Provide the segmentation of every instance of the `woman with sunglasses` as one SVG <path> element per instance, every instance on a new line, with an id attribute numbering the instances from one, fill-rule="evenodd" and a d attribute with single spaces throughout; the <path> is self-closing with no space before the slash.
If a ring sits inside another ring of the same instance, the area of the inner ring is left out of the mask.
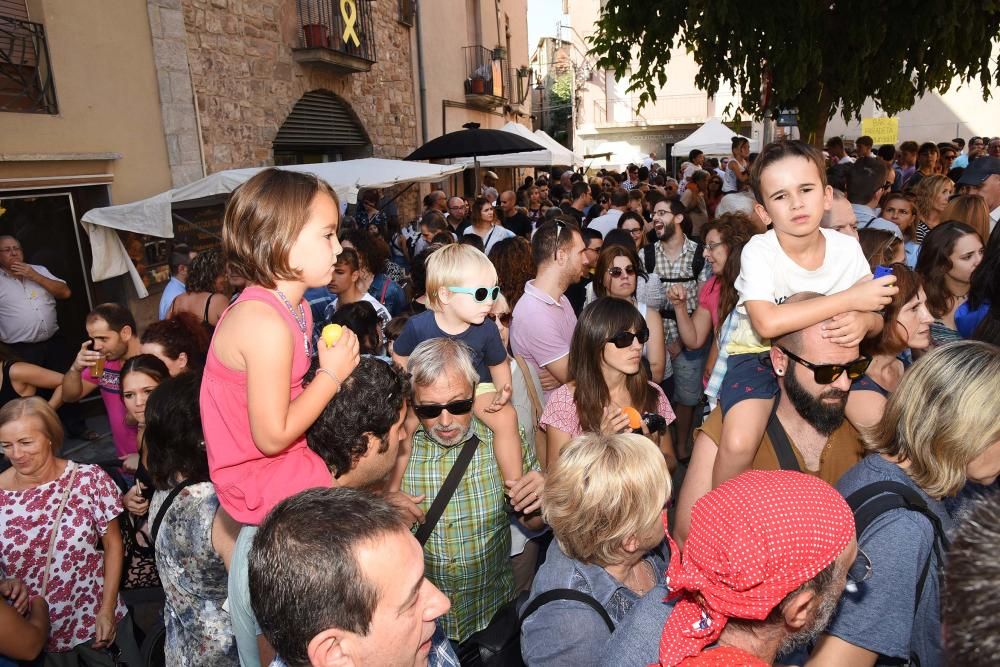
<path id="1" fill-rule="evenodd" d="M 637 253 L 630 248 L 619 245 L 612 245 L 603 249 L 599 255 L 595 270 L 594 292 L 598 298 L 608 296 L 624 300 L 635 306 L 643 318 L 650 333 L 649 340 L 643 347 L 643 358 L 648 362 L 651 378 L 662 378 L 665 370 L 666 358 L 663 329 L 663 321 L 658 311 L 637 300 L 636 296 L 638 277 L 644 273 Z"/>
<path id="2" fill-rule="evenodd" d="M 915 363 L 891 395 L 880 423 L 863 436 L 868 455 L 841 477 L 836 486 L 846 498 L 872 484 L 890 482 L 924 506 L 920 511 L 901 506 L 879 514 L 858 537 L 858 546 L 871 560 L 871 575 L 855 593 L 846 591 L 829 626 L 819 640 L 808 664 L 866 666 L 881 664 L 945 665 L 939 609 L 939 577 L 954 522 L 943 501 L 958 494 L 967 481 L 991 485 L 1000 473 L 1000 392 L 996 392 L 996 379 L 1000 373 L 1000 349 L 980 342 L 962 341 L 934 350 Z"/>
<path id="3" fill-rule="evenodd" d="M 705 200 L 708 213 L 709 220 L 714 220 L 716 216 L 716 210 L 723 197 L 722 188 L 722 177 L 715 173 L 711 173 L 706 188 Z"/>
<path id="4" fill-rule="evenodd" d="M 853 381 L 846 409 L 846 416 L 857 429 L 875 426 L 881 418 L 889 395 L 896 390 L 909 363 L 907 357 L 902 357 L 906 350 L 925 351 L 931 346 L 930 324 L 935 320 L 926 307 L 926 296 L 919 275 L 901 263 L 890 264 L 899 291 L 883 312 L 885 323 L 879 334 L 862 342 L 861 351 L 872 359 L 865 375 Z"/>
<path id="5" fill-rule="evenodd" d="M 658 445 L 670 469 L 676 468 L 676 459 L 667 425 L 675 420 L 675 416 L 661 388 L 652 382 L 641 358 L 643 345 L 650 337 L 646 322 L 635 306 L 622 299 L 602 297 L 587 306 L 582 313 L 573 334 L 568 361 L 569 381 L 551 393 L 539 423 L 546 433 L 547 464 L 551 467 L 558 459 L 560 450 L 571 438 L 586 433 L 612 434 L 633 431 L 641 432 Z M 631 423 L 625 408 L 631 408 L 643 416 L 640 424 Z"/>

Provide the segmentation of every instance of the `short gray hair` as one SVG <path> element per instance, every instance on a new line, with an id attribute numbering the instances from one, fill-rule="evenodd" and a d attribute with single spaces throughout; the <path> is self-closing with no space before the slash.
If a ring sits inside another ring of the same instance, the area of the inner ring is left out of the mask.
<path id="1" fill-rule="evenodd" d="M 720 217 L 725 214 L 730 213 L 741 213 L 749 216 L 753 215 L 755 201 L 753 197 L 745 192 L 726 194 L 719 203 L 716 210 L 716 218 Z"/>
<path id="2" fill-rule="evenodd" d="M 464 342 L 444 337 L 426 340 L 416 346 L 408 360 L 408 370 L 411 376 L 411 385 L 413 389 L 430 386 L 438 379 L 450 371 L 455 372 L 466 379 L 470 387 L 474 388 L 479 380 L 479 375 L 473 363 L 471 350 Z"/>

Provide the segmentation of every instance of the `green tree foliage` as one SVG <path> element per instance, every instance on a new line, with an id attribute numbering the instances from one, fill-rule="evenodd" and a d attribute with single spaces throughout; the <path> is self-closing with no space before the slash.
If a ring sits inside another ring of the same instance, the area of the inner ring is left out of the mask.
<path id="1" fill-rule="evenodd" d="M 572 105 L 576 102 L 573 87 L 573 77 L 571 72 L 567 70 L 555 79 L 550 90 L 551 122 L 554 129 L 552 133 L 553 138 L 570 148 L 569 143 L 571 135 L 569 125 L 572 120 Z"/>
<path id="2" fill-rule="evenodd" d="M 845 119 L 858 118 L 864 101 L 869 98 L 890 115 L 911 107 L 917 97 L 929 91 L 945 92 L 955 76 L 966 82 L 978 79 L 985 92 L 994 81 L 1000 82 L 1000 63 L 992 61 L 991 50 L 1000 33 L 1000 1 L 890 0 L 795 0 L 778 4 L 725 0 L 609 0 L 598 22 L 592 52 L 599 58 L 598 65 L 632 81 L 628 92 L 640 92 L 641 104 L 655 100 L 655 90 L 667 83 L 666 70 L 673 44 L 687 49 L 699 67 L 695 85 L 713 96 L 724 81 L 743 97 L 738 113 L 761 117 L 761 81 L 771 77 L 770 109 L 797 108 L 803 138 L 820 145 L 827 123 L 840 106 Z"/>

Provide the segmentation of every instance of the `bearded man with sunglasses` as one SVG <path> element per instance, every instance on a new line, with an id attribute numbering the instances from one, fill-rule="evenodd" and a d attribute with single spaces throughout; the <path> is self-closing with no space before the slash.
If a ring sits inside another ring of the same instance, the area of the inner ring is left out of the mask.
<path id="1" fill-rule="evenodd" d="M 860 355 L 858 346 L 846 347 L 824 338 L 824 322 L 773 340 L 770 353 L 763 353 L 759 361 L 761 367 L 772 366 L 777 377 L 779 396 L 775 408 L 752 465 L 755 470 L 791 469 L 816 476 L 832 485 L 863 456 L 863 449 L 856 430 L 845 418 L 845 408 L 851 383 L 866 371 L 871 359 Z M 722 415 L 717 407 L 697 432 L 691 460 L 678 500 L 675 537 L 682 543 L 690 526 L 691 510 L 695 502 L 712 488 L 711 478 L 722 430 Z M 800 293 L 788 298 L 789 303 L 805 301 L 821 296 L 813 293 Z"/>
<path id="2" fill-rule="evenodd" d="M 414 411 L 420 423 L 413 435 L 411 452 L 402 482 L 401 490 L 419 501 L 420 508 L 427 513 L 467 444 L 475 437 L 470 462 L 442 513 L 424 542 L 425 576 L 452 600 L 451 610 L 441 619 L 444 632 L 455 643 L 463 642 L 474 633 L 485 628 L 498 610 L 515 597 L 510 557 L 510 521 L 505 502 L 505 493 L 515 514 L 528 530 L 538 530 L 544 525 L 538 512 L 544 481 L 533 449 L 521 433 L 524 476 L 515 482 L 503 481 L 493 450 L 493 433 L 471 413 L 478 376 L 467 345 L 451 338 L 434 338 L 418 344 L 408 359 Z"/>

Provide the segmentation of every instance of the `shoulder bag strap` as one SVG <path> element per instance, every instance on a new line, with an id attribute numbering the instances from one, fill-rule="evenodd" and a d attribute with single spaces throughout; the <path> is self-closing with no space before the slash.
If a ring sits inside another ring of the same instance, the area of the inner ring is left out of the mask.
<path id="1" fill-rule="evenodd" d="M 440 490 L 431 505 L 425 517 L 425 521 L 418 529 L 415 535 L 420 544 L 424 545 L 432 532 L 457 488 L 479 444 L 479 438 L 474 434 L 464 445 L 455 463 L 449 472 Z"/>
<path id="2" fill-rule="evenodd" d="M 379 298 L 379 303 L 385 304 L 385 300 L 388 289 L 389 284 L 391 279 L 386 275 L 383 284 Z"/>
<path id="3" fill-rule="evenodd" d="M 74 462 L 70 462 L 67 464 L 73 466 L 68 482 L 64 488 L 60 504 L 55 515 L 54 521 L 50 536 L 46 558 L 40 595 L 45 597 L 49 580 L 51 564 L 54 553 L 54 549 L 62 518 L 70 494 L 74 485 L 77 474 L 79 470 L 79 465 Z"/>
<path id="4" fill-rule="evenodd" d="M 543 410 L 543 406 L 535 388 L 531 373 L 525 361 L 521 355 L 514 355 L 514 359 L 520 370 L 525 380 L 532 403 L 533 415 L 533 422 L 537 425 Z"/>
<path id="5" fill-rule="evenodd" d="M 177 496 L 183 489 L 196 483 L 194 480 L 186 480 L 176 485 L 169 493 L 160 507 L 152 524 L 150 532 L 150 545 L 154 550 L 160 525 L 167 511 Z"/>
<path id="6" fill-rule="evenodd" d="M 770 418 L 768 422 L 766 431 L 782 470 L 790 470 L 802 472 L 791 444 L 784 429 L 779 420 L 776 413 L 780 398 L 776 396 L 773 409 Z"/>
<path id="7" fill-rule="evenodd" d="M 525 620 L 542 606 L 550 602 L 558 600 L 569 600 L 579 602 L 588 606 L 599 614 L 610 632 L 614 632 L 616 626 L 608 613 L 600 603 L 593 597 L 583 592 L 571 589 L 552 589 L 541 594 L 525 607 L 520 617 L 521 624 Z"/>

